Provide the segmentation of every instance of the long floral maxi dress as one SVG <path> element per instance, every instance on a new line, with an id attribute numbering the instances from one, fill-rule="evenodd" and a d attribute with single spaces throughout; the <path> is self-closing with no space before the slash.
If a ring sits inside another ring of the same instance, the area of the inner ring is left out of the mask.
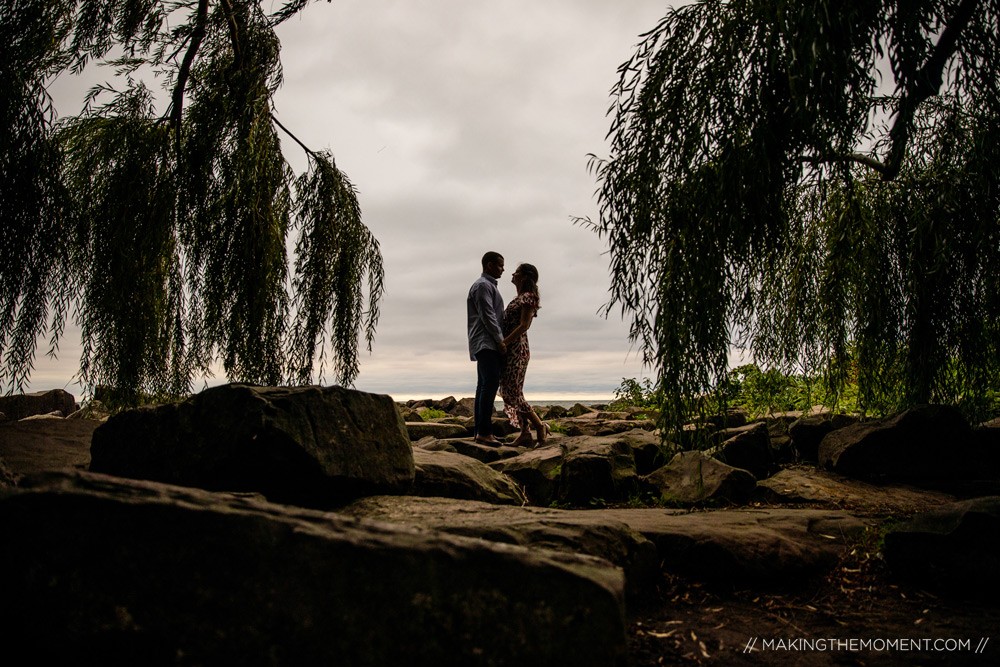
<path id="1" fill-rule="evenodd" d="M 519 415 L 527 415 L 532 409 L 523 396 L 523 387 L 530 354 L 528 339 L 526 332 L 508 346 L 500 383 L 499 392 L 504 402 L 504 409 L 513 428 L 521 428 Z M 538 309 L 538 298 L 534 293 L 524 292 L 513 299 L 506 307 L 503 320 L 503 330 L 505 337 L 520 324 L 522 308 Z"/>

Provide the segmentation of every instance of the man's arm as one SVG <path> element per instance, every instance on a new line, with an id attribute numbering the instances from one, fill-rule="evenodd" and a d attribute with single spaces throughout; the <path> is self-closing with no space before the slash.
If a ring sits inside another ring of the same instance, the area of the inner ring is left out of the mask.
<path id="1" fill-rule="evenodd" d="M 495 311 L 492 292 L 485 283 L 481 283 L 474 289 L 473 300 L 473 306 L 477 316 L 482 322 L 486 330 L 494 340 L 502 353 L 505 349 L 505 346 L 501 327 L 498 319 L 498 315 Z"/>

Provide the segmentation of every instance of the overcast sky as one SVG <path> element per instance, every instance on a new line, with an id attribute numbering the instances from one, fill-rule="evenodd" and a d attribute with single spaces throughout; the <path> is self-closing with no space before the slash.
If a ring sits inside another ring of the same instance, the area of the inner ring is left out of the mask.
<path id="1" fill-rule="evenodd" d="M 275 99 L 277 118 L 313 150 L 328 148 L 358 189 L 364 221 L 381 243 L 386 273 L 386 293 L 372 353 L 363 352 L 356 388 L 401 398 L 475 394 L 475 365 L 468 356 L 465 301 L 468 288 L 479 275 L 481 254 L 493 249 L 505 256 L 507 270 L 499 283 L 505 302 L 517 295 L 509 277 L 519 262 L 533 263 L 539 270 L 542 307 L 529 332 L 532 356 L 524 389 L 529 400 L 557 396 L 610 397 L 622 378 L 648 375 L 628 341 L 628 326 L 616 311 L 607 319 L 598 315 L 610 286 L 605 245 L 591 232 L 571 223 L 571 216 L 596 216 L 595 181 L 587 170 L 587 153 L 606 155 L 607 111 L 618 65 L 628 59 L 641 33 L 653 28 L 668 8 L 664 0 L 507 0 L 498 3 L 473 0 L 339 0 L 313 3 L 280 29 L 285 84 Z M 67 333 L 58 362 L 38 358 L 31 390 L 61 387 L 81 393 L 71 379 L 78 366 L 79 343 L 76 329 Z M 52 89 L 57 100 L 87 86 L 65 76 Z M 287 157 L 297 173 L 307 166 L 303 152 L 283 137 Z M 77 112 L 60 104 L 60 113 Z"/>

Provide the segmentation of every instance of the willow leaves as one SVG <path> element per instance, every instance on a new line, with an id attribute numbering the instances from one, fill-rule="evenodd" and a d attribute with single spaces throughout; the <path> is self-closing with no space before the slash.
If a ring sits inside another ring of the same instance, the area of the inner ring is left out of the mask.
<path id="1" fill-rule="evenodd" d="M 280 45 L 272 28 L 309 4 L 301 1 L 284 3 L 275 15 L 265 14 L 260 3 L 237 0 L 117 0 L 112 2 L 17 0 L 0 9 L 5 69 L 0 78 L 2 97 L 3 240 L 0 246 L 0 383 L 15 390 L 29 379 L 38 337 L 47 333 L 56 347 L 70 312 L 75 314 L 84 336 L 80 375 L 85 384 L 113 386 L 127 402 L 143 393 L 159 395 L 189 392 L 193 379 L 220 364 L 229 379 L 260 384 L 313 381 L 330 362 L 337 382 L 351 384 L 358 373 L 357 347 L 362 334 L 370 348 L 378 318 L 383 275 L 378 243 L 362 223 L 356 191 L 328 154 L 309 151 L 310 171 L 297 178 L 286 161 L 271 100 L 281 83 Z M 57 119 L 45 90 L 46 83 L 64 70 L 78 70 L 94 59 L 114 66 L 120 84 L 95 87 L 81 116 Z M 167 108 L 157 108 L 157 97 L 145 83 L 154 76 L 167 88 Z M 299 235 L 292 276 L 286 244 L 293 232 Z"/>
<path id="2" fill-rule="evenodd" d="M 684 419 L 692 398 L 712 392 L 726 376 L 733 347 L 745 348 L 758 364 L 787 371 L 825 374 L 831 387 L 841 386 L 856 369 L 862 409 L 881 413 L 925 401 L 953 402 L 981 416 L 1000 391 L 1000 165 L 997 161 L 999 97 L 998 0 L 883 1 L 786 0 L 771 2 L 705 0 L 673 10 L 643 38 L 613 91 L 610 157 L 590 162 L 599 184 L 600 219 L 586 222 L 609 244 L 612 280 L 608 311 L 619 307 L 632 318 L 632 333 L 665 389 L 665 422 L 673 425 Z"/>

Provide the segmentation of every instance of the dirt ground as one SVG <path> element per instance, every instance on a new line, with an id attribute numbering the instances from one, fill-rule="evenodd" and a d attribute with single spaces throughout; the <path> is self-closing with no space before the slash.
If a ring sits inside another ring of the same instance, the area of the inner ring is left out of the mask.
<path id="1" fill-rule="evenodd" d="M 935 594 L 893 579 L 878 554 L 874 531 L 843 556 L 837 568 L 822 580 L 789 584 L 784 590 L 711 586 L 665 573 L 661 587 L 645 599 L 631 603 L 628 615 L 629 664 L 635 667 L 659 665 L 786 665 L 790 666 L 863 665 L 1000 665 L 1000 607 L 995 596 L 983 596 L 976 600 L 962 599 L 940 591 Z"/>

